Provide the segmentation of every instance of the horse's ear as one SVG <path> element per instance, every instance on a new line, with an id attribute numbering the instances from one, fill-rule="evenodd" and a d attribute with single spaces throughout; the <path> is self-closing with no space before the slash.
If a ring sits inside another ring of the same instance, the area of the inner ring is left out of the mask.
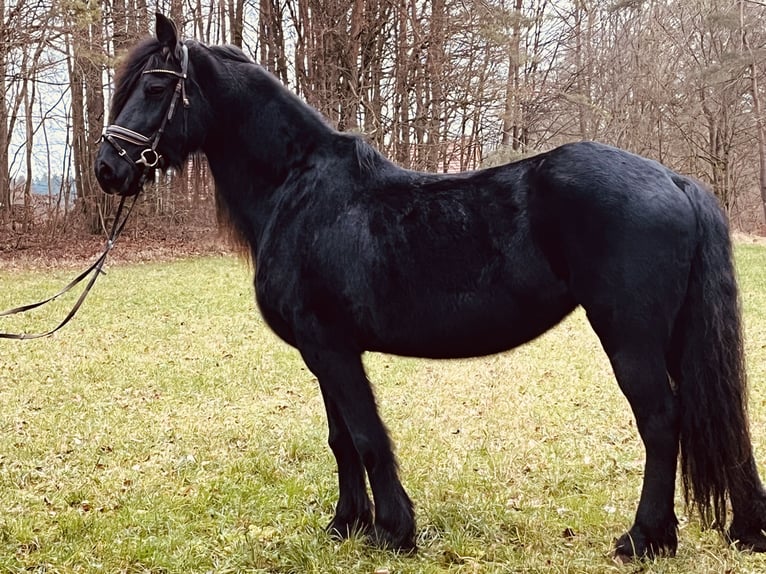
<path id="1" fill-rule="evenodd" d="M 156 16 L 156 36 L 160 44 L 170 49 L 172 54 L 174 52 L 178 43 L 177 30 L 173 21 L 157 11 Z"/>

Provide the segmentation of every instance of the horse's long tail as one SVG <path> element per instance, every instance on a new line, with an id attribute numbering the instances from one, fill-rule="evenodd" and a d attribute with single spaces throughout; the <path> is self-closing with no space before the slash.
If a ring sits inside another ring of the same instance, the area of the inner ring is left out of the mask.
<path id="1" fill-rule="evenodd" d="M 698 241 L 692 264 L 687 293 L 674 336 L 680 347 L 678 391 L 681 405 L 680 466 L 687 505 L 698 510 L 704 524 L 721 529 L 726 525 L 727 497 L 742 495 L 752 486 L 753 472 L 747 408 L 747 395 L 738 291 L 732 257 L 732 248 L 727 222 L 714 197 L 690 180 L 679 178 L 676 183 L 686 192 L 695 208 L 697 217 Z"/>

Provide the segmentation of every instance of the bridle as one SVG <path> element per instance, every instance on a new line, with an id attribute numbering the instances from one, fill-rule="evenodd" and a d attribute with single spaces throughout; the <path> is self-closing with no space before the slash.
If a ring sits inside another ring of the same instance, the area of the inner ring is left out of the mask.
<path id="1" fill-rule="evenodd" d="M 144 176 L 152 169 L 159 167 L 163 157 L 157 151 L 157 147 L 167 125 L 172 119 L 175 113 L 179 98 L 182 100 L 184 108 L 188 108 L 190 104 L 186 94 L 185 82 L 187 78 L 188 66 L 188 47 L 182 43 L 181 73 L 173 69 L 157 68 L 142 71 L 142 75 L 151 74 L 168 74 L 178 78 L 168 110 L 159 128 L 152 137 L 148 137 L 133 130 L 114 124 L 107 125 L 101 139 L 111 144 L 118 154 L 136 168 L 143 169 Z M 141 151 L 138 160 L 133 160 L 117 140 L 121 140 L 139 146 L 147 146 Z"/>
<path id="2" fill-rule="evenodd" d="M 115 124 L 107 125 L 101 139 L 111 144 L 118 154 L 133 166 L 142 170 L 139 188 L 139 194 L 143 183 L 150 170 L 161 167 L 162 156 L 157 152 L 157 147 L 167 125 L 173 119 L 180 97 L 186 109 L 190 105 L 186 93 L 185 83 L 188 69 L 188 47 L 182 43 L 181 72 L 162 68 L 146 70 L 141 74 L 169 74 L 178 78 L 176 86 L 167 112 L 159 128 L 152 137 L 147 137 L 133 130 Z M 95 262 L 60 291 L 54 295 L 38 302 L 17 307 L 0 312 L 0 317 L 23 313 L 42 306 L 57 299 L 91 276 L 83 291 L 66 317 L 54 328 L 48 331 L 39 333 L 10 333 L 0 332 L 0 339 L 13 339 L 17 340 L 34 339 L 50 336 L 69 322 L 79 309 L 99 276 L 103 273 L 103 269 L 107 256 L 114 246 L 118 237 L 124 228 L 136 202 L 138 195 L 136 193 L 124 219 L 120 220 L 126 196 L 122 197 L 105 247 L 103 252 Z M 124 148 L 119 144 L 118 140 L 145 147 L 137 160 L 133 160 Z"/>

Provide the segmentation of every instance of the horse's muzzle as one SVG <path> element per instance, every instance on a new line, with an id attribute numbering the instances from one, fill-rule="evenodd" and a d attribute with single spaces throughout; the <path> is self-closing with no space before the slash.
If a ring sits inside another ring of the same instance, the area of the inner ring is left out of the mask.
<path id="1" fill-rule="evenodd" d="M 114 194 L 122 196 L 132 196 L 139 192 L 141 172 L 134 166 L 122 158 L 107 144 L 102 145 L 93 164 L 96 178 L 103 191 L 108 194 Z"/>

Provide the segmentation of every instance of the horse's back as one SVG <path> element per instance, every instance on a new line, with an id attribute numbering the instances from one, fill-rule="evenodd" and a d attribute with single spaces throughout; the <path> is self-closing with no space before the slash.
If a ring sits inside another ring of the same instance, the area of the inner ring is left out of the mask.
<path id="1" fill-rule="evenodd" d="M 546 198 L 562 202 L 562 209 L 577 209 L 568 219 L 587 220 L 596 214 L 609 214 L 606 219 L 620 221 L 643 220 L 646 224 L 664 222 L 663 213 L 675 219 L 681 217 L 688 223 L 693 217 L 690 200 L 678 182 L 685 178 L 656 161 L 607 145 L 588 141 L 566 144 L 539 156 L 533 176 L 535 194 L 544 193 Z M 586 212 L 578 212 L 584 208 Z"/>

